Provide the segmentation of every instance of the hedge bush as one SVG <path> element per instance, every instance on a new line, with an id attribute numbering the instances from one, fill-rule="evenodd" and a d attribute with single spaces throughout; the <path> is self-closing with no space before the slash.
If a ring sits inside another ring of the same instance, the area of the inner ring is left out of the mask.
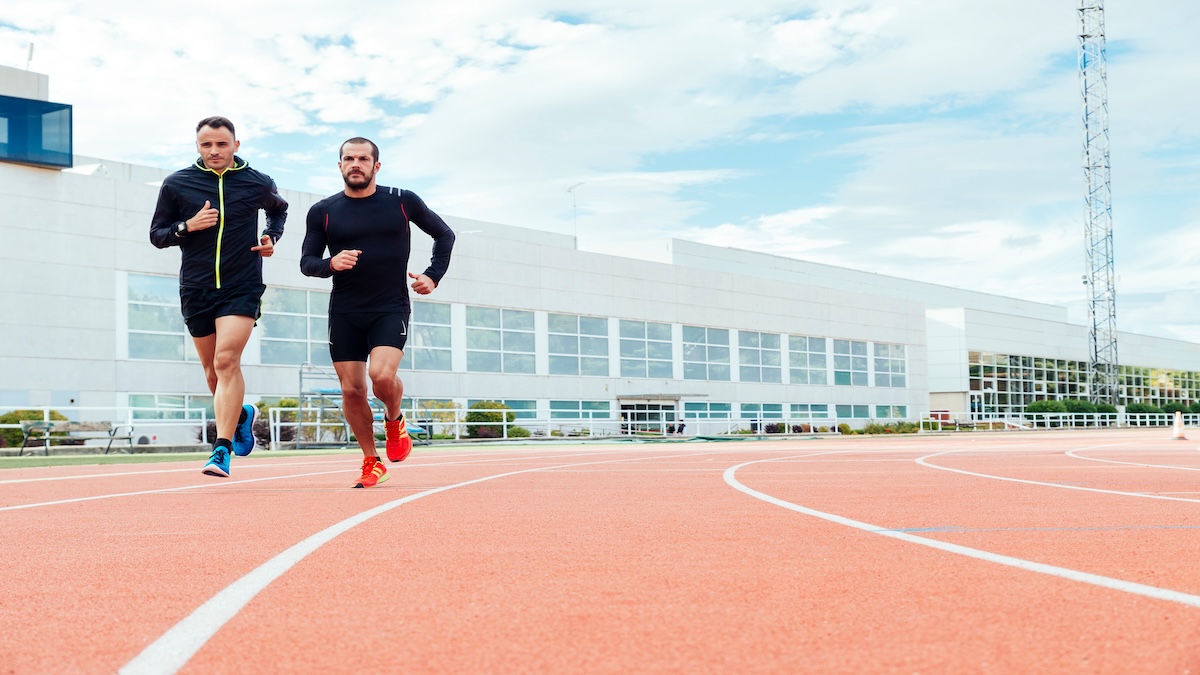
<path id="1" fill-rule="evenodd" d="M 469 438 L 504 438 L 503 426 L 505 422 L 511 423 L 515 421 L 516 415 L 507 405 L 494 401 L 480 401 L 470 406 L 469 411 L 466 416 L 466 433 Z"/>
<path id="2" fill-rule="evenodd" d="M 40 410 L 16 410 L 0 415 L 0 424 L 18 424 L 22 421 L 35 421 L 45 419 L 44 411 Z M 24 433 L 22 429 L 5 428 L 0 430 L 0 445 L 7 447 L 15 447 L 20 446 L 24 437 Z M 68 420 L 66 416 L 52 409 L 49 414 L 49 420 Z"/>

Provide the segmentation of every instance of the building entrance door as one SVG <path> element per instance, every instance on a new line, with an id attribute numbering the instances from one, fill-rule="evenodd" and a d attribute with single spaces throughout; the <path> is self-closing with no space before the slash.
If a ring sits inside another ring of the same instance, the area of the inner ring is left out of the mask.
<path id="1" fill-rule="evenodd" d="M 668 433 L 668 426 L 672 432 L 677 426 L 676 401 L 621 401 L 620 406 L 622 433 L 631 433 L 644 432 L 663 434 Z"/>

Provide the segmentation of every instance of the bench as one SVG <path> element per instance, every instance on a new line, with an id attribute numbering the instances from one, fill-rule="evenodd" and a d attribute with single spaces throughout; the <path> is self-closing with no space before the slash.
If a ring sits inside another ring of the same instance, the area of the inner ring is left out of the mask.
<path id="1" fill-rule="evenodd" d="M 128 443 L 128 453 L 133 454 L 133 425 L 99 421 L 79 422 L 63 420 L 39 421 L 22 421 L 21 425 L 24 435 L 18 456 L 22 455 L 30 440 L 38 441 L 43 445 L 44 454 L 48 456 L 51 443 L 75 439 L 80 437 L 70 435 L 77 433 L 89 433 L 107 442 L 105 454 L 109 453 L 115 441 L 124 441 Z"/>

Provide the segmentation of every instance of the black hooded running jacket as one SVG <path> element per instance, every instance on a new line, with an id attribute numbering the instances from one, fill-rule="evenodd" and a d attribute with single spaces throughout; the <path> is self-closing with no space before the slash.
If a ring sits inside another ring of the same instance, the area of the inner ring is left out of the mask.
<path id="1" fill-rule="evenodd" d="M 180 245 L 182 257 L 179 278 L 180 287 L 217 289 L 249 283 L 262 284 L 262 256 L 250 248 L 259 245 L 258 210 L 265 210 L 267 226 L 263 232 L 277 242 L 283 234 L 288 205 L 269 176 L 253 169 L 236 155 L 232 164 L 221 175 L 207 168 L 199 157 L 195 164 L 172 174 L 163 181 L 150 228 L 150 240 L 158 248 Z M 218 224 L 208 229 L 177 235 L 176 223 L 192 218 L 207 202 L 219 212 Z"/>

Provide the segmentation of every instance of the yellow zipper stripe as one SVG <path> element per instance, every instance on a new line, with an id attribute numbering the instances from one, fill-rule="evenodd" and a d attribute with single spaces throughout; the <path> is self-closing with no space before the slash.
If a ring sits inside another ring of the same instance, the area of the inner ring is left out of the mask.
<path id="1" fill-rule="evenodd" d="M 219 215 L 219 227 L 216 245 L 215 265 L 216 285 L 217 290 L 221 288 L 221 281 L 220 268 L 223 233 L 225 222 L 225 211 L 224 204 L 223 183 L 224 171 L 218 177 Z"/>

